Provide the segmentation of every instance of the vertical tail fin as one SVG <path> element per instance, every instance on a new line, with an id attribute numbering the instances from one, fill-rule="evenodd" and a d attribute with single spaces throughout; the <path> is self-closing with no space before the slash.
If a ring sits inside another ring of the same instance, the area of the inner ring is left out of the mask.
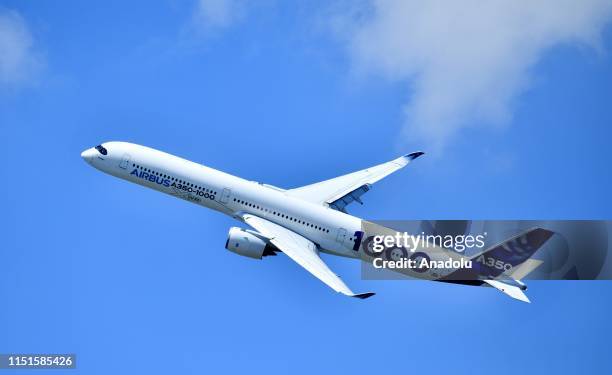
<path id="1" fill-rule="evenodd" d="M 515 268 L 519 266 L 529 259 L 554 233 L 554 232 L 541 228 L 534 228 L 509 239 L 482 252 L 472 257 L 473 267 L 478 276 L 493 279 L 504 273 L 508 275 L 516 271 Z M 535 267 L 529 270 L 530 273 Z"/>

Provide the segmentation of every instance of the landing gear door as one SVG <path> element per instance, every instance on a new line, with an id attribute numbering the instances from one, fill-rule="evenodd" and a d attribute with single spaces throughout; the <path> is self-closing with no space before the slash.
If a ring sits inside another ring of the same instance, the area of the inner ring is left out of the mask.
<path id="1" fill-rule="evenodd" d="M 220 203 L 225 204 L 227 204 L 231 195 L 231 190 L 228 188 L 224 188 L 221 195 L 220 199 Z"/>
<path id="2" fill-rule="evenodd" d="M 121 161 L 119 165 L 119 167 L 123 169 L 127 169 L 128 166 L 131 159 L 131 157 L 128 153 L 124 154 Z"/>

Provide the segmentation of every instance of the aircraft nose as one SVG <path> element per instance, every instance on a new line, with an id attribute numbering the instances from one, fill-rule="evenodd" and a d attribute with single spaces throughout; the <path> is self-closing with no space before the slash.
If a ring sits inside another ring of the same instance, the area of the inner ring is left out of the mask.
<path id="1" fill-rule="evenodd" d="M 86 162 L 91 163 L 93 159 L 95 156 L 96 151 L 92 148 L 86 150 L 81 153 L 81 156 Z"/>

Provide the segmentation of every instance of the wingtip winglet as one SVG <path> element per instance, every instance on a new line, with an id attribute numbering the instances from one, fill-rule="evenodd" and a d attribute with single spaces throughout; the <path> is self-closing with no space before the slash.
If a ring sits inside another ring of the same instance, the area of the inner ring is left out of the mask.
<path id="1" fill-rule="evenodd" d="M 375 293 L 373 292 L 368 292 L 366 293 L 356 294 L 352 295 L 352 297 L 360 299 L 366 299 L 375 295 Z"/>
<path id="2" fill-rule="evenodd" d="M 411 161 L 425 154 L 425 153 L 421 151 L 416 151 L 418 152 L 413 152 L 404 156 L 406 158 L 410 161 Z"/>

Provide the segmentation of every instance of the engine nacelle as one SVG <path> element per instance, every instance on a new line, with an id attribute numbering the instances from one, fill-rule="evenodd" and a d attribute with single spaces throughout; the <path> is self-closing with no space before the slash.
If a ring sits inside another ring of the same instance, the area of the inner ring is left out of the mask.
<path id="1" fill-rule="evenodd" d="M 225 248 L 240 255 L 256 259 L 260 259 L 265 256 L 276 255 L 278 249 L 267 241 L 263 239 L 263 236 L 258 236 L 256 232 L 236 227 L 232 227 L 229 231 L 226 243 Z"/>

